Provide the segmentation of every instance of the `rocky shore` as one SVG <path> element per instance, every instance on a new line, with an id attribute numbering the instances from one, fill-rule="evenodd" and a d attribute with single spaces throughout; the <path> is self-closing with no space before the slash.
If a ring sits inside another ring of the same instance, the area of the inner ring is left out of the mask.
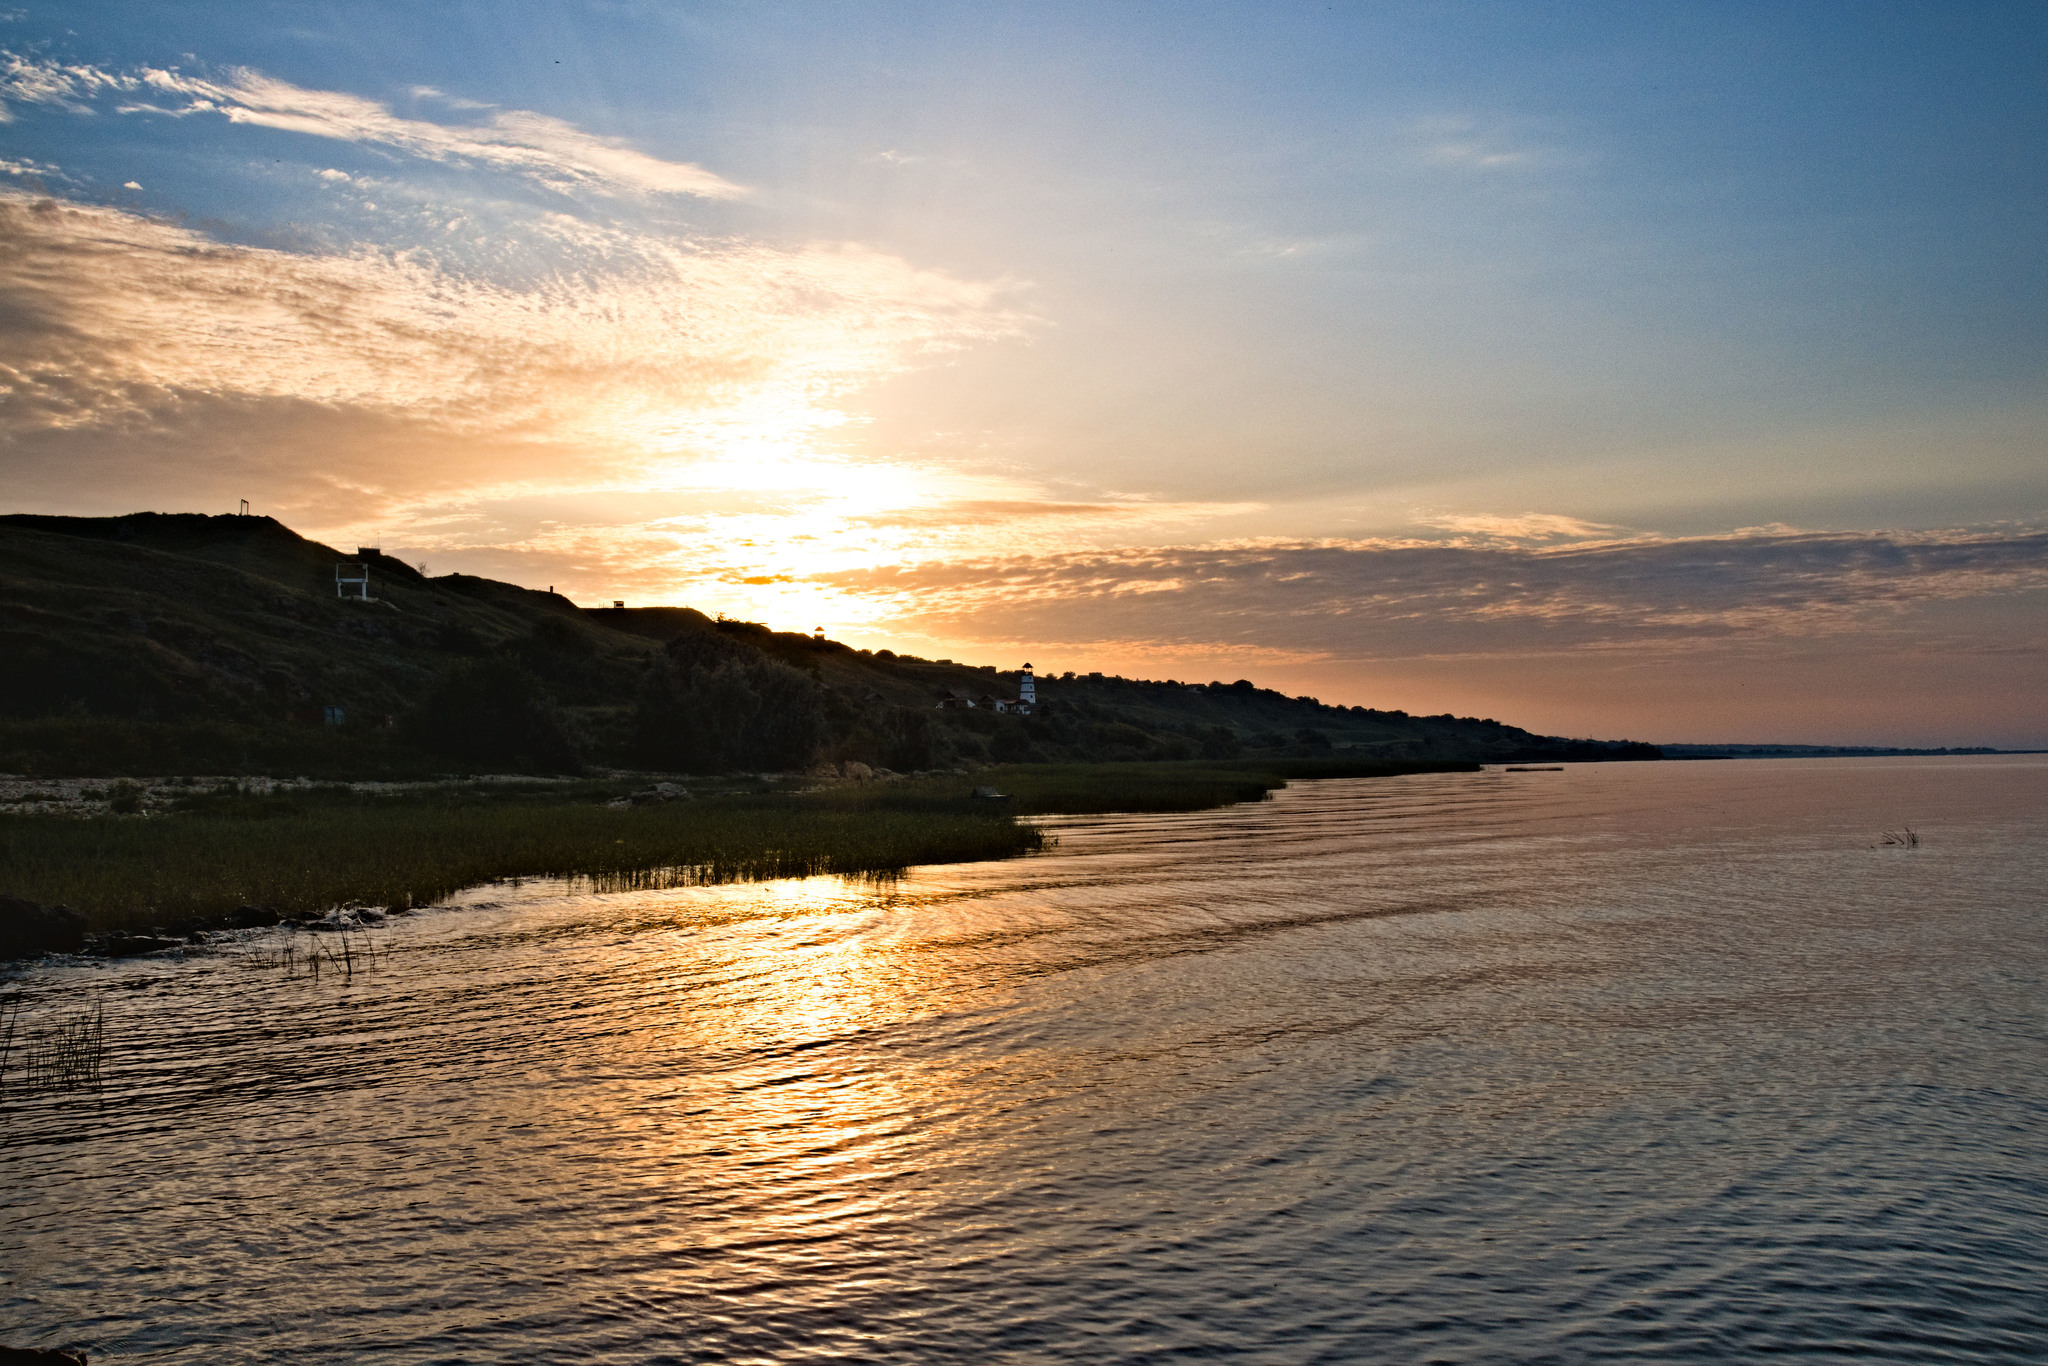
<path id="1" fill-rule="evenodd" d="M 64 906 L 46 906 L 23 898 L 0 895 L 0 963 L 55 954 L 73 954 L 101 958 L 130 958 L 158 952 L 196 948 L 239 931 L 283 925 L 314 931 L 347 932 L 381 924 L 389 914 L 407 914 L 363 906 L 346 907 L 320 916 L 287 914 L 265 906 L 245 905 L 224 916 L 177 931 L 160 929 L 149 933 L 90 933 L 84 916 Z"/>

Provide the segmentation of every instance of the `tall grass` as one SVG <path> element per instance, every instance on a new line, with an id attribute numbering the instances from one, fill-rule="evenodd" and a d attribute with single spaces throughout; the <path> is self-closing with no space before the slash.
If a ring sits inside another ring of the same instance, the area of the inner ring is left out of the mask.
<path id="1" fill-rule="evenodd" d="M 584 875 L 619 886 L 665 878 L 671 885 L 835 873 L 887 872 L 918 864 L 1005 857 L 1040 846 L 1039 833 L 989 813 L 820 809 L 791 802 L 738 801 L 617 810 L 598 805 L 521 804 L 438 807 L 412 803 L 311 806 L 264 819 L 195 813 L 145 820 L 75 820 L 30 816 L 0 816 L 0 884 L 15 895 L 79 909 L 94 930 L 187 925 L 215 920 L 243 905 L 267 906 L 281 912 L 319 914 L 351 901 L 401 907 L 425 904 L 477 883 L 514 877 Z"/>
<path id="2" fill-rule="evenodd" d="M 18 1051 L 21 1058 L 19 1087 L 29 1093 L 98 1089 L 106 1049 L 104 1008 L 95 1001 L 90 1009 L 27 1028 L 17 1045 L 22 1000 L 16 996 L 0 1000 L 0 1097 L 4 1097 L 10 1085 L 9 1065 Z"/>
<path id="3" fill-rule="evenodd" d="M 478 789 L 368 798 L 340 788 L 263 797 L 237 794 L 195 798 L 169 817 L 80 820 L 34 815 L 0 815 L 0 892 L 78 909 L 96 931 L 213 924 L 245 904 L 296 915 L 320 915 L 350 902 L 393 907 L 420 906 L 482 882 L 523 877 L 580 876 L 607 890 L 830 874 L 882 874 L 918 865 L 1002 858 L 1042 848 L 1048 838 L 1015 817 L 1033 814 L 1198 810 L 1258 798 L 1292 778 L 1369 776 L 1478 768 L 1472 764 L 1279 759 L 1275 761 L 1024 765 L 900 782 L 840 786 L 802 795 L 733 795 L 650 807 L 610 808 L 601 783 L 489 793 Z M 999 802 L 971 798 L 974 786 L 996 786 L 1010 798 Z"/>

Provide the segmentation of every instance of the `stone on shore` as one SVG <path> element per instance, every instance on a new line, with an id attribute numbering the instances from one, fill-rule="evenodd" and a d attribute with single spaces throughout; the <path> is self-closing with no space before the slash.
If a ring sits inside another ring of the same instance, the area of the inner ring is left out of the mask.
<path id="1" fill-rule="evenodd" d="M 90 951 L 96 956 L 108 958 L 134 957 L 176 948 L 186 948 L 186 940 L 152 935 L 110 934 L 94 937 L 90 944 Z"/>
<path id="2" fill-rule="evenodd" d="M 85 947 L 85 918 L 64 906 L 47 906 L 22 898 L 0 895 L 0 960 L 26 958 L 48 953 L 77 953 Z"/>
<path id="3" fill-rule="evenodd" d="M 0 1366 L 88 1366 L 89 1359 L 85 1351 L 72 1349 L 31 1349 L 0 1346 Z"/>

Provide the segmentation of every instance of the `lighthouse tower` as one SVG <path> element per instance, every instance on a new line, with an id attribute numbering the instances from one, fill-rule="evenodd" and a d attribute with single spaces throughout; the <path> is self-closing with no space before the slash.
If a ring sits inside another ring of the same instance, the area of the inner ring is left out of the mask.
<path id="1" fill-rule="evenodd" d="M 1025 711 L 1034 710 L 1036 705 L 1035 681 L 1032 672 L 1032 666 L 1028 661 L 1022 668 L 1018 685 L 1018 702 Z"/>

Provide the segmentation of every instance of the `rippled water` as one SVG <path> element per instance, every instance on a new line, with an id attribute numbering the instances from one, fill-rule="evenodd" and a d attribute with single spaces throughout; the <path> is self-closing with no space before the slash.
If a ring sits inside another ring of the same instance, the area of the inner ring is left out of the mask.
<path id="1" fill-rule="evenodd" d="M 275 935 L 186 961 L 38 965 L 14 975 L 30 1023 L 101 1003 L 109 1041 L 101 1093 L 0 1100 L 0 1342 L 90 1347 L 95 1358 L 203 1362 L 1118 1361 L 1396 1362 L 1666 1360 L 2048 1360 L 2042 1257 L 2048 1242 L 2048 763 L 2006 758 L 1615 765 L 1299 785 L 1264 803 L 1197 815 L 1066 820 L 1050 855 L 922 871 L 888 887 L 828 880 L 597 896 L 552 883 L 485 889 L 380 931 L 376 966 L 347 978 L 280 965 Z M 1919 848 L 1871 847 L 1901 823 L 1921 833 Z"/>

